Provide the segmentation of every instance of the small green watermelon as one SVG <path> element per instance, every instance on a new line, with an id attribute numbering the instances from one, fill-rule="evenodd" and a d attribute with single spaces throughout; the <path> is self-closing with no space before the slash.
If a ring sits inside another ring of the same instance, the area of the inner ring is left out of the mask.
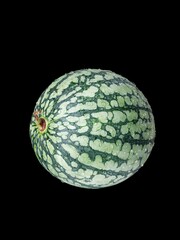
<path id="1" fill-rule="evenodd" d="M 30 124 L 30 135 L 32 146 L 39 161 L 45 169 L 58 179 L 65 183 L 79 187 L 96 189 L 111 186 L 119 183 L 127 179 L 135 173 L 146 161 L 154 145 L 155 133 L 155 126 L 153 114 L 150 106 L 147 100 L 140 90 L 131 82 L 125 78 L 109 70 L 91 69 L 84 69 L 68 73 L 55 80 L 42 94 L 36 104 Z"/>

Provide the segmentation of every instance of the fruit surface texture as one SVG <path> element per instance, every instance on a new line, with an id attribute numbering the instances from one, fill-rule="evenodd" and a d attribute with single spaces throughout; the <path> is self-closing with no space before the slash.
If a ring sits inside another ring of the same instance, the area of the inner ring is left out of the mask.
<path id="1" fill-rule="evenodd" d="M 94 69 L 83 69 L 72 72 L 66 74 L 53 81 L 41 95 L 36 104 L 30 123 L 30 135 L 32 146 L 39 161 L 46 170 L 61 181 L 74 186 L 94 189 L 112 186 L 121 182 L 132 176 L 145 163 L 149 156 L 154 145 L 155 133 L 155 125 L 152 110 L 146 98 L 136 85 L 120 75 L 108 70 Z"/>

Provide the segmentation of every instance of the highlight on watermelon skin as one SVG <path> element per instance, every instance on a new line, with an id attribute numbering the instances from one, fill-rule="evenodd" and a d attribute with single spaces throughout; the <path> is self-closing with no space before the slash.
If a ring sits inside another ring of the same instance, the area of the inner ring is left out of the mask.
<path id="1" fill-rule="evenodd" d="M 124 77 L 109 70 L 93 69 L 83 69 L 65 74 L 52 82 L 46 90 L 42 93 L 37 102 L 31 119 L 29 132 L 32 145 L 38 160 L 47 171 L 55 177 L 66 183 L 77 187 L 94 189 L 112 186 L 117 184 L 129 178 L 143 166 L 150 154 L 154 145 L 155 135 L 155 124 L 152 110 L 146 98 L 136 85 Z"/>

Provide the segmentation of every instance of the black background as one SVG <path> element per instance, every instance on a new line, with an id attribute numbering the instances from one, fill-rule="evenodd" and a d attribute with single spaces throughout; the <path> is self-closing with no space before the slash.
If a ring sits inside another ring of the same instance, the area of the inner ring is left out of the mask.
<path id="1" fill-rule="evenodd" d="M 164 121 L 164 115 L 171 102 L 166 101 L 166 108 L 163 108 L 167 90 L 170 88 L 165 84 L 169 79 L 167 71 L 168 67 L 167 61 L 169 52 L 168 43 L 167 25 L 162 16 L 158 18 L 159 10 L 153 12 L 154 22 L 151 13 L 146 15 L 146 11 L 140 18 L 136 16 L 129 19 L 129 14 L 119 18 L 119 12 L 113 15 L 112 22 L 104 14 L 93 16 L 81 12 L 82 16 L 78 21 L 75 16 L 69 21 L 64 17 L 56 19 L 52 22 L 40 18 L 34 22 L 34 16 L 29 15 L 28 20 L 23 24 L 26 13 L 11 25 L 10 35 L 14 39 L 9 41 L 4 61 L 8 62 L 7 79 L 10 79 L 9 96 L 13 96 L 13 104 L 11 109 L 10 126 L 13 127 L 13 138 L 8 154 L 13 156 L 8 162 L 9 170 L 4 179 L 8 206 L 11 218 L 16 219 L 17 215 L 24 223 L 30 218 L 38 222 L 37 229 L 44 217 L 44 229 L 49 222 L 54 222 L 56 217 L 61 222 L 74 224 L 80 220 L 80 230 L 84 224 L 84 230 L 93 217 L 92 232 L 103 222 L 105 228 L 119 220 L 119 224 L 123 222 L 128 223 L 131 229 L 135 223 L 139 231 L 147 225 L 148 233 L 155 229 L 160 229 L 159 222 L 166 221 L 167 215 L 174 212 L 170 203 L 175 200 L 176 191 L 173 190 L 171 180 L 175 181 L 171 175 L 172 168 L 169 169 L 170 154 L 166 151 L 168 130 Z M 52 81 L 65 73 L 82 68 L 98 68 L 111 70 L 125 77 L 134 82 L 147 98 L 152 108 L 154 114 L 156 127 L 156 136 L 155 145 L 149 158 L 143 167 L 133 176 L 116 186 L 95 190 L 82 189 L 68 185 L 51 176 L 39 163 L 31 146 L 29 135 L 29 125 L 35 104 L 40 95 L 49 85 Z M 153 219 L 151 224 L 147 223 L 149 219 Z M 12 127 L 9 132 L 12 134 Z"/>

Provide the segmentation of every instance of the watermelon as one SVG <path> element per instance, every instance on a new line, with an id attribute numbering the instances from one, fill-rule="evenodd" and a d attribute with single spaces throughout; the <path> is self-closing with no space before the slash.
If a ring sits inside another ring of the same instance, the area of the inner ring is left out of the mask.
<path id="1" fill-rule="evenodd" d="M 81 69 L 64 75 L 54 80 L 41 95 L 36 104 L 30 123 L 30 137 L 32 145 L 38 160 L 47 171 L 55 177 L 66 183 L 77 187 L 94 189 L 112 186 L 117 184 L 129 178 L 141 168 L 148 158 L 154 145 L 155 133 L 155 124 L 152 110 L 146 98 L 136 85 L 124 77 L 109 70 L 93 69 Z"/>

